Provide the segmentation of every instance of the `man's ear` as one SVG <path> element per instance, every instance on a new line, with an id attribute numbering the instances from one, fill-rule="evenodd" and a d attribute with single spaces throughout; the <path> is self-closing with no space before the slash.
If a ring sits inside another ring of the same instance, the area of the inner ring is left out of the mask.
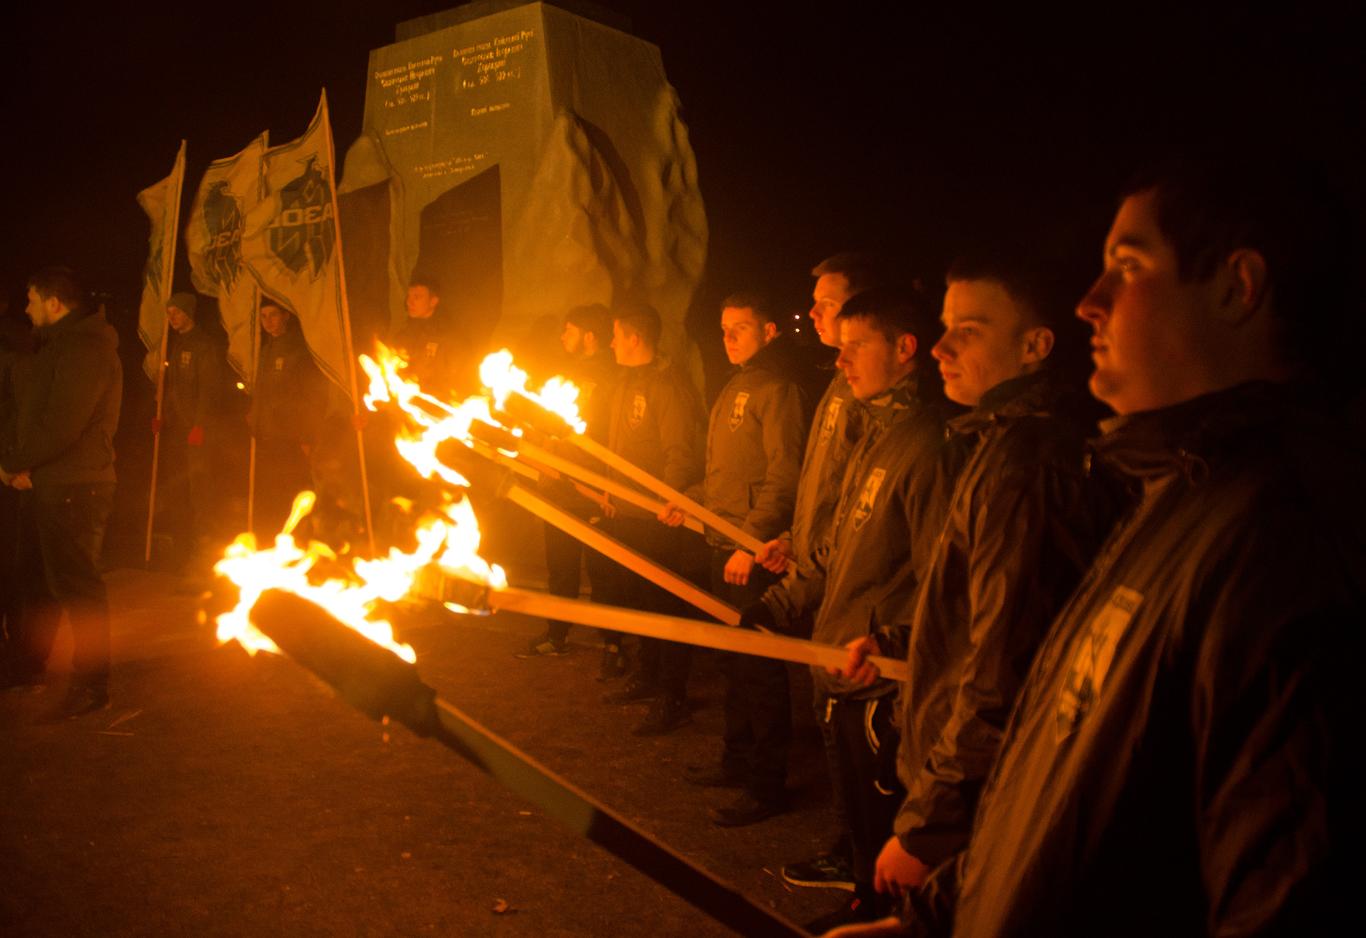
<path id="1" fill-rule="evenodd" d="M 1041 363 L 1050 355 L 1055 343 L 1055 336 L 1052 330 L 1046 327 L 1040 326 L 1025 330 L 1023 348 L 1022 363 L 1027 365 Z"/>
<path id="2" fill-rule="evenodd" d="M 917 348 L 917 338 L 912 334 L 908 333 L 904 333 L 898 337 L 895 345 L 895 349 L 898 359 L 902 364 L 910 361 L 914 358 Z"/>
<path id="3" fill-rule="evenodd" d="M 778 329 L 775 323 L 769 322 L 765 322 L 762 328 L 762 332 L 765 343 L 770 342 L 778 336 Z"/>
<path id="4" fill-rule="evenodd" d="M 1243 248 L 1231 252 L 1218 273 L 1218 316 L 1230 325 L 1244 322 L 1264 305 L 1269 295 L 1269 271 L 1265 258 L 1258 250 Z"/>

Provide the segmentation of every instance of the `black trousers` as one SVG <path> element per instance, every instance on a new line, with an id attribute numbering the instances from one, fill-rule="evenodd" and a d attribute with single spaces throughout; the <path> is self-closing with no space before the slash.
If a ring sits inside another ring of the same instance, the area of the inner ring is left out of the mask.
<path id="1" fill-rule="evenodd" d="M 106 589 L 98 565 L 114 490 L 114 482 L 41 487 L 32 490 L 28 506 L 36 541 L 25 544 L 21 565 L 29 570 L 41 565 L 42 577 L 30 583 L 32 588 L 25 599 L 16 651 L 20 670 L 40 675 L 50 654 L 62 611 L 73 629 L 73 681 L 91 687 L 107 686 L 110 663 L 110 629 Z"/>
<path id="2" fill-rule="evenodd" d="M 698 567 L 705 563 L 704 546 L 700 539 L 686 530 L 667 527 L 652 519 L 619 516 L 603 520 L 602 530 L 632 549 L 673 572 L 697 582 Z M 706 617 L 692 606 L 650 581 L 618 564 L 613 564 L 602 578 L 596 568 L 589 568 L 593 577 L 595 601 L 667 615 L 701 619 Z M 666 694 L 680 700 L 686 696 L 686 684 L 691 668 L 691 645 L 641 637 L 636 666 L 637 678 L 643 682 L 659 685 Z"/>
<path id="3" fill-rule="evenodd" d="M 723 652 L 720 662 L 725 681 L 723 745 L 722 764 L 727 771 L 744 778 L 752 794 L 760 801 L 775 801 L 784 798 L 788 759 L 792 731 L 790 688 L 786 663 L 775 659 Z M 742 586 L 725 583 L 724 567 L 734 550 L 713 548 L 710 569 L 712 593 L 740 609 L 759 600 L 776 578 L 757 565 L 753 569 L 748 583 Z"/>
<path id="4" fill-rule="evenodd" d="M 876 859 L 886 841 L 892 834 L 894 820 L 906 792 L 896 777 L 895 764 L 899 735 L 893 723 L 897 698 L 894 693 L 871 699 L 855 699 L 825 696 L 818 705 L 817 720 L 827 741 L 827 753 L 837 805 L 841 807 L 852 845 L 852 858 L 856 888 L 864 895 L 871 894 Z"/>

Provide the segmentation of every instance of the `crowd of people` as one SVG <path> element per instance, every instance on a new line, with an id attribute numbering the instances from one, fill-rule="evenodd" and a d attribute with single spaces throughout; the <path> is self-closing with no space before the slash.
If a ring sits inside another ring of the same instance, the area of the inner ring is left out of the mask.
<path id="1" fill-rule="evenodd" d="M 1123 193 L 1102 250 L 1102 272 L 1082 298 L 1059 296 L 1057 277 L 1027 244 L 993 245 L 959 257 L 936 284 L 904 275 L 905 266 L 860 251 L 835 254 L 813 268 L 811 320 L 825 353 L 797 344 L 760 293 L 734 292 L 719 305 L 720 336 L 732 370 L 708 411 L 686 369 L 663 354 L 659 313 L 640 302 L 575 307 L 563 316 L 560 342 L 593 439 L 686 496 L 651 513 L 561 480 L 544 494 L 633 550 L 736 607 L 742 628 L 803 637 L 844 649 L 843 669 L 812 668 L 812 708 L 822 738 L 838 826 L 820 856 L 780 858 L 789 884 L 841 891 L 840 902 L 807 929 L 843 935 L 1315 934 L 1347 920 L 1360 863 L 1362 760 L 1353 741 L 1364 600 L 1361 402 L 1343 281 L 1355 260 L 1339 203 L 1291 166 L 1189 160 L 1137 176 Z M 38 351 L 3 360 L 8 407 L 0 464 L 7 487 L 28 490 L 46 589 L 76 632 L 76 676 L 62 716 L 107 704 L 108 617 L 96 562 L 113 486 L 111 441 L 122 381 L 102 318 L 84 314 L 70 272 L 42 271 L 28 285 Z M 788 666 L 768 658 L 724 653 L 724 729 L 714 761 L 684 767 L 684 782 L 736 792 L 710 819 L 720 827 L 758 825 L 785 812 L 793 707 Z M 283 307 L 264 305 L 265 338 L 250 422 L 269 476 L 259 508 L 276 527 L 293 491 L 313 478 L 327 388 Z M 603 633 L 600 669 L 605 705 L 649 703 L 636 735 L 666 735 L 689 722 L 690 645 Z M 545 551 L 551 593 L 680 616 L 707 618 L 671 592 L 547 525 Z M 194 339 L 194 296 L 172 298 L 168 428 L 211 463 L 201 393 L 222 356 Z M 440 381 L 452 353 L 431 323 L 440 287 L 422 278 L 409 287 L 408 324 L 397 341 L 427 381 Z M 43 624 L 9 633 L 7 683 L 35 680 L 56 621 L 51 611 Z M 755 552 L 688 517 L 692 498 L 764 546 Z M 567 654 L 569 623 L 549 622 L 520 658 Z M 190 472 L 196 516 L 215 518 L 214 491 Z M 905 680 L 882 675 L 878 658 L 904 660 Z"/>

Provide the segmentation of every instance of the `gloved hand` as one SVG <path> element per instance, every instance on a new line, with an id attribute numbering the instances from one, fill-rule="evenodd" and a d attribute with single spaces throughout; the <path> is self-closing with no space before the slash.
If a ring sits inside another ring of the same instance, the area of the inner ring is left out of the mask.
<path id="1" fill-rule="evenodd" d="M 769 631 L 777 631 L 776 620 L 769 606 L 760 600 L 744 608 L 741 612 L 739 627 L 754 630 L 765 629 Z"/>
<path id="2" fill-rule="evenodd" d="M 198 447 L 203 445 L 205 436 L 203 426 L 195 426 L 191 428 L 187 437 L 187 442 L 189 446 Z"/>

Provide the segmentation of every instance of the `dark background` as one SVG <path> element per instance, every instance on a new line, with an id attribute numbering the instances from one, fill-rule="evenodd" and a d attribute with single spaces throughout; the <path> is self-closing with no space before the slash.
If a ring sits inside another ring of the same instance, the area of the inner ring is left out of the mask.
<path id="1" fill-rule="evenodd" d="M 1152 5 L 1094 4 L 1084 13 L 955 4 L 669 2 L 605 0 L 599 6 L 630 21 L 635 33 L 659 45 L 691 131 L 713 236 L 703 306 L 741 285 L 758 285 L 800 304 L 812 262 L 844 246 L 880 246 L 933 268 L 965 242 L 1003 221 L 1033 237 L 1083 244 L 1093 265 L 1117 183 L 1147 151 L 1216 139 L 1249 151 L 1288 140 L 1347 170 L 1361 165 L 1361 6 L 1297 6 L 1279 12 L 1194 4 L 1168 10 Z M 133 196 L 168 172 L 180 137 L 189 140 L 187 201 L 207 161 L 234 153 L 263 128 L 282 141 L 303 132 L 322 85 L 328 89 L 339 150 L 360 132 L 368 49 L 392 42 L 395 22 L 450 7 L 449 2 L 284 3 L 88 5 L 57 1 L 25 4 L 4 23 L 9 166 L 3 174 L 6 244 L 2 259 L 4 295 L 15 298 L 36 266 L 65 261 L 129 304 L 136 301 L 148 227 Z"/>

